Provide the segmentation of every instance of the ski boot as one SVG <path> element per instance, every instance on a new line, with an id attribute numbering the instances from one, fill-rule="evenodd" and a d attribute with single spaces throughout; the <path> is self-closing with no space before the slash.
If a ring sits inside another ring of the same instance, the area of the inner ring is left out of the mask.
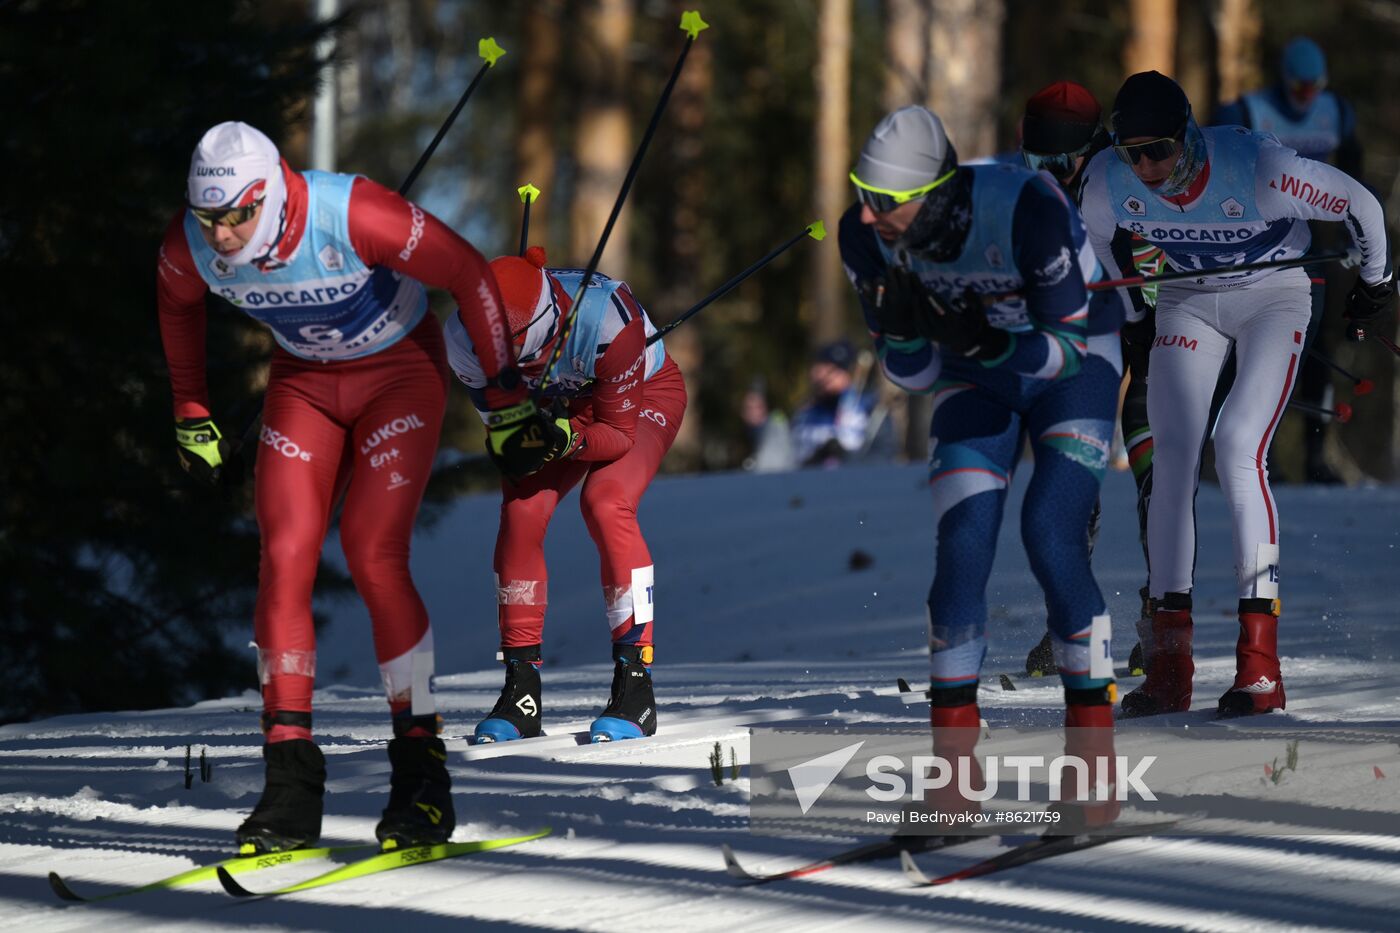
<path id="1" fill-rule="evenodd" d="M 505 684 L 498 700 L 490 715 L 475 727 L 473 744 L 484 744 L 536 737 L 542 734 L 542 688 L 540 674 L 540 645 L 502 649 L 501 658 L 506 668 Z"/>
<path id="2" fill-rule="evenodd" d="M 455 812 L 451 796 L 445 745 L 437 736 L 438 720 L 436 716 L 395 716 L 394 721 L 394 737 L 387 746 L 392 769 L 390 798 L 375 831 L 384 851 L 445 843 L 455 829 Z"/>
<path id="3" fill-rule="evenodd" d="M 1142 684 L 1122 699 L 1122 717 L 1127 718 L 1185 711 L 1190 708 L 1193 676 L 1191 598 L 1190 593 L 1167 593 L 1155 608 L 1149 633 L 1144 633 L 1142 641 L 1146 657 L 1146 678 Z"/>
<path id="4" fill-rule="evenodd" d="M 957 835 L 976 835 L 984 825 L 978 821 L 982 802 L 963 796 L 962 787 L 978 793 L 986 788 L 981 767 L 976 757 L 975 747 L 980 734 L 980 714 L 976 701 L 977 686 L 973 684 L 966 687 L 936 688 L 930 690 L 930 722 L 934 755 L 948 762 L 951 769 L 948 784 L 924 792 L 923 798 L 911 801 L 903 810 L 900 836 Z"/>
<path id="5" fill-rule="evenodd" d="M 1150 595 L 1148 586 L 1144 585 L 1139 592 L 1141 603 L 1140 613 L 1136 626 L 1139 633 L 1139 640 L 1134 646 L 1130 653 L 1128 662 L 1129 676 L 1144 676 L 1146 669 L 1143 647 L 1143 639 L 1150 641 L 1150 636 L 1155 604 Z"/>
<path id="6" fill-rule="evenodd" d="M 649 667 L 653 656 L 653 646 L 613 645 L 615 666 L 609 705 L 591 725 L 590 738 L 592 744 L 654 735 L 657 727 L 652 679 Z"/>
<path id="7" fill-rule="evenodd" d="M 1047 829 L 1047 833 L 1073 835 L 1098 829 L 1113 823 L 1120 814 L 1121 804 L 1117 797 L 1112 702 L 1116 694 L 1116 686 L 1111 683 L 1104 687 L 1088 689 L 1066 689 L 1065 757 L 1084 761 L 1087 766 L 1087 796 L 1079 796 L 1078 772 L 1073 767 L 1065 770 L 1062 783 L 1065 795 L 1077 798 L 1064 800 L 1051 807 L 1061 815 L 1059 822 Z"/>
<path id="8" fill-rule="evenodd" d="M 1027 655 L 1025 667 L 1027 674 L 1033 677 L 1040 677 L 1057 673 L 1058 669 L 1054 659 L 1051 638 L 1048 630 L 1042 639 Z"/>
<path id="9" fill-rule="evenodd" d="M 325 761 L 322 752 L 313 742 L 305 739 L 293 739 L 264 744 L 263 751 L 265 766 L 265 785 L 262 795 L 252 813 L 238 828 L 235 835 L 240 855 L 257 855 L 305 847 L 317 841 L 320 835 L 326 775 Z M 293 715 L 309 729 L 310 713 L 272 713 L 279 721 Z"/>
<path id="10" fill-rule="evenodd" d="M 1237 672 L 1233 686 L 1219 699 L 1218 716 L 1225 717 L 1259 714 L 1285 708 L 1286 699 L 1277 652 L 1278 601 L 1260 598 L 1248 598 L 1239 600 L 1240 632 L 1237 643 Z"/>

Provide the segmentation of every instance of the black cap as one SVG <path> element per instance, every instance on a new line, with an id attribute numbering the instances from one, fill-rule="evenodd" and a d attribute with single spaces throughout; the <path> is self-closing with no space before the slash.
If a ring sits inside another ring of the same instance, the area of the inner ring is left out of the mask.
<path id="1" fill-rule="evenodd" d="M 1136 73 L 1125 81 L 1115 98 L 1111 118 L 1114 135 L 1118 141 L 1139 137 L 1165 138 L 1174 137 L 1182 131 L 1191 114 L 1190 104 L 1184 91 L 1174 80 L 1156 71 Z"/>
<path id="2" fill-rule="evenodd" d="M 820 347 L 814 355 L 813 362 L 822 362 L 832 364 L 843 370 L 850 371 L 854 365 L 856 353 L 851 344 L 845 340 L 839 340 Z"/>

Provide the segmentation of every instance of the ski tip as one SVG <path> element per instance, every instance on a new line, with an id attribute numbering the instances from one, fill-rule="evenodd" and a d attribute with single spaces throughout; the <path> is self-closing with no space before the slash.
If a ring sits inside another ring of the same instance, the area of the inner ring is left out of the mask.
<path id="1" fill-rule="evenodd" d="M 722 845 L 722 852 L 724 860 L 726 873 L 731 877 L 742 879 L 747 879 L 751 876 L 739 863 L 730 845 L 726 843 Z"/>
<path id="2" fill-rule="evenodd" d="M 905 694 L 913 691 L 908 681 L 902 677 L 897 678 L 898 691 Z"/>
<path id="3" fill-rule="evenodd" d="M 928 885 L 929 879 L 918 866 L 908 850 L 901 850 L 899 856 L 902 870 L 907 879 L 918 885 Z"/>
<path id="4" fill-rule="evenodd" d="M 1017 688 L 1009 675 L 1004 673 L 1000 675 L 1000 686 L 1003 691 L 1015 691 Z"/>
<path id="5" fill-rule="evenodd" d="M 218 866 L 216 869 L 218 879 L 226 892 L 230 895 L 236 897 L 251 897 L 256 895 L 252 892 L 242 887 L 223 866 Z"/>
<path id="6" fill-rule="evenodd" d="M 48 875 L 48 880 L 51 888 L 60 899 L 71 902 L 81 902 L 86 899 L 78 895 L 71 890 L 63 879 L 55 872 L 51 871 Z"/>

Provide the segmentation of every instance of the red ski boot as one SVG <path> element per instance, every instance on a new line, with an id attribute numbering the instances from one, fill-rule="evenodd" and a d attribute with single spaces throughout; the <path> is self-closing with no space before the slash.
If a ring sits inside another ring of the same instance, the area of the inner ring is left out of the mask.
<path id="1" fill-rule="evenodd" d="M 976 685 L 968 688 L 934 689 L 930 714 L 934 755 L 948 762 L 950 778 L 945 786 L 925 791 L 922 800 L 914 800 L 904 815 L 904 828 L 899 835 L 940 834 L 968 834 L 978 831 L 981 803 L 962 795 L 961 786 L 980 793 L 985 787 L 981 766 L 976 757 L 975 747 L 980 733 L 980 713 L 976 703 Z"/>
<path id="2" fill-rule="evenodd" d="M 1139 687 L 1125 696 L 1122 702 L 1122 717 L 1127 718 L 1186 711 L 1190 708 L 1193 676 L 1191 598 L 1190 593 L 1168 593 L 1156 604 L 1152 622 L 1152 645 L 1145 645 L 1146 679 Z"/>
<path id="3" fill-rule="evenodd" d="M 1105 687 L 1083 690 L 1066 689 L 1065 756 L 1086 762 L 1087 767 L 1088 797 L 1078 795 L 1077 771 L 1066 768 L 1062 783 L 1062 793 L 1066 800 L 1053 807 L 1063 815 L 1060 822 L 1046 831 L 1054 834 L 1090 831 L 1113 823 L 1119 816 L 1121 804 L 1116 795 L 1116 765 L 1112 703 L 1115 687 L 1111 684 Z"/>
<path id="4" fill-rule="evenodd" d="M 1240 633 L 1237 643 L 1237 673 L 1232 687 L 1219 699 L 1218 716 L 1225 717 L 1259 714 L 1286 707 L 1286 699 L 1277 652 L 1278 602 L 1258 597 L 1239 600 Z"/>

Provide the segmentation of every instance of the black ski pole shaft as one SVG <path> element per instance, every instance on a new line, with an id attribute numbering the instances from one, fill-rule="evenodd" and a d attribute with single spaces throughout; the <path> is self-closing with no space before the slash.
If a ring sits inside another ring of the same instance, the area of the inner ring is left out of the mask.
<path id="1" fill-rule="evenodd" d="M 1307 350 L 1307 354 L 1352 382 L 1356 387 L 1371 381 L 1358 377 L 1315 348 L 1310 346 Z"/>
<path id="2" fill-rule="evenodd" d="M 1380 343 L 1398 357 L 1400 357 L 1400 347 L 1394 342 L 1384 335 L 1378 332 L 1366 335 L 1370 338 L 1374 339 Z"/>
<path id="3" fill-rule="evenodd" d="M 522 222 L 518 255 L 523 257 L 528 246 L 528 235 L 532 202 L 537 199 L 541 191 L 528 182 L 518 188 L 517 192 L 523 204 Z"/>
<path id="4" fill-rule="evenodd" d="M 1306 413 L 1333 418 L 1340 423 L 1348 423 L 1353 413 L 1351 406 L 1346 403 L 1337 403 L 1335 407 L 1330 409 L 1325 407 L 1291 399 L 1287 406 Z"/>
<path id="5" fill-rule="evenodd" d="M 820 242 L 826 234 L 823 222 L 818 220 L 806 226 L 803 231 L 793 236 L 720 286 L 647 339 L 647 346 L 654 344 L 685 321 L 722 297 L 804 238 L 809 237 Z"/>
<path id="6" fill-rule="evenodd" d="M 1166 282 L 1212 277 L 1266 269 L 1291 267 L 1323 262 L 1340 261 L 1348 258 L 1349 254 L 1344 251 L 1302 256 L 1296 258 L 1233 266 L 1224 266 L 1212 269 L 1174 271 L 1150 277 L 1136 276 L 1090 283 L 1087 287 L 1090 292 L 1118 288 L 1144 287 Z"/>
<path id="7" fill-rule="evenodd" d="M 708 27 L 697 11 L 687 11 L 682 14 L 679 28 L 688 33 L 687 37 L 634 156 L 594 252 L 574 294 L 569 312 L 562 323 L 553 349 L 545 366 L 540 381 L 533 394 L 534 401 L 538 403 L 550 381 L 552 373 L 565 348 L 584 295 L 597 269 L 608 240 L 654 133 L 691 48 L 702 30 Z"/>
<path id="8" fill-rule="evenodd" d="M 468 100 L 486 73 L 505 52 L 495 41 L 493 37 L 487 37 L 478 42 L 478 53 L 483 62 L 457 103 L 415 165 L 398 189 L 399 195 L 406 195 L 441 142 Z"/>

